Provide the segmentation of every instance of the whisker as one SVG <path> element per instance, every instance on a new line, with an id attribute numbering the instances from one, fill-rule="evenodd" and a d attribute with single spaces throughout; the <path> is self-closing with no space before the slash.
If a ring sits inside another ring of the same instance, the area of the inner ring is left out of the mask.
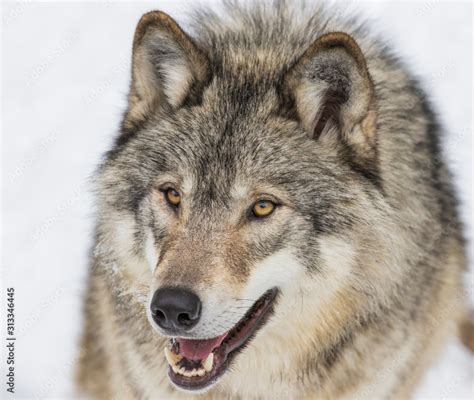
<path id="1" fill-rule="evenodd" d="M 258 299 L 253 299 L 239 298 L 235 298 L 232 300 L 239 301 L 245 301 L 254 302 L 259 299 L 257 298 Z"/>

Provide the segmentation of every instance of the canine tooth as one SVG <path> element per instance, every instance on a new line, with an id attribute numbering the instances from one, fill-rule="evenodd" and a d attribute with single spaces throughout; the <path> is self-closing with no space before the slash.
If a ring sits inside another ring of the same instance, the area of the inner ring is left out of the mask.
<path id="1" fill-rule="evenodd" d="M 202 363 L 203 367 L 205 371 L 209 372 L 212 370 L 213 366 L 214 353 L 213 355 L 212 351 L 208 356 Z"/>
<path id="2" fill-rule="evenodd" d="M 177 364 L 183 357 L 181 355 L 173 353 L 168 347 L 165 347 L 164 349 L 165 357 L 169 365 L 173 366 Z"/>
<path id="3" fill-rule="evenodd" d="M 171 352 L 166 346 L 164 349 L 164 351 L 165 357 L 169 365 L 173 366 L 175 364 L 172 357 Z"/>

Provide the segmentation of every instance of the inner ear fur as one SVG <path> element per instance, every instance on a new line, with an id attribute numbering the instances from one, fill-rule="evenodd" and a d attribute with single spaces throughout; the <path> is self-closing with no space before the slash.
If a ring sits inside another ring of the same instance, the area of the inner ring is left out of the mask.
<path id="1" fill-rule="evenodd" d="M 373 83 L 363 53 L 354 39 L 348 34 L 341 32 L 333 32 L 321 36 L 308 48 L 297 62 L 288 72 L 284 78 L 284 87 L 287 95 L 293 99 L 298 119 L 311 137 L 318 139 L 323 135 L 334 135 L 336 131 L 348 145 L 352 145 L 357 151 L 373 153 L 375 144 L 375 107 Z"/>

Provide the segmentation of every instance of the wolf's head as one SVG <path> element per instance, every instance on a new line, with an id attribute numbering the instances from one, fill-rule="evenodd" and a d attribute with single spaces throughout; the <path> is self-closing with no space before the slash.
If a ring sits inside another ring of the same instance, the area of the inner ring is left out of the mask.
<path id="1" fill-rule="evenodd" d="M 384 211 L 377 205 L 382 195 L 376 166 L 375 109 L 372 82 L 361 49 L 349 35 L 337 32 L 325 34 L 302 45 L 280 43 L 281 53 L 265 43 L 268 37 L 246 41 L 244 32 L 236 33 L 234 38 L 216 35 L 207 40 L 193 40 L 166 14 L 152 11 L 141 18 L 134 37 L 132 83 L 121 135 L 100 171 L 102 236 L 112 242 L 131 286 L 149 288 L 148 315 L 150 324 L 161 334 L 173 338 L 171 348 L 166 349 L 171 381 L 180 388 L 195 390 L 205 388 L 216 382 L 236 356 L 256 336 L 254 341 L 238 358 L 244 358 L 254 345 L 270 346 L 273 337 L 310 342 L 318 340 L 318 329 L 343 322 L 370 289 L 363 287 L 364 268 L 357 268 L 375 245 L 374 219 Z"/>

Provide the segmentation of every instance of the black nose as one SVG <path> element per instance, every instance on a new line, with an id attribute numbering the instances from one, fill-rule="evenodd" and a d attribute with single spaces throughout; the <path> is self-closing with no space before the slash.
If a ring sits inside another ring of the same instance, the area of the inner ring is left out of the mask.
<path id="1" fill-rule="evenodd" d="M 154 293 L 151 305 L 151 310 L 152 316 L 157 325 L 168 331 L 173 331 L 177 332 L 189 329 L 196 325 L 199 320 L 201 312 L 201 302 L 198 296 L 188 290 L 181 288 L 160 288 Z"/>

